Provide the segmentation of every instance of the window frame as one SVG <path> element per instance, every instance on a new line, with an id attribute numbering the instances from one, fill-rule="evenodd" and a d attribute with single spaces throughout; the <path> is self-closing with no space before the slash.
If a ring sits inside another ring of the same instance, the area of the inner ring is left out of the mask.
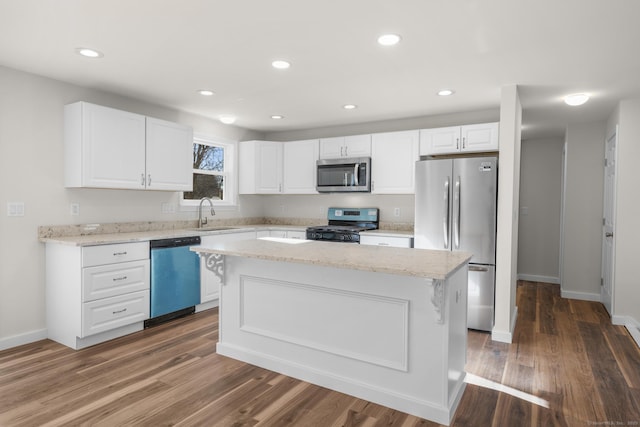
<path id="1" fill-rule="evenodd" d="M 217 137 L 198 134 L 194 134 L 193 139 L 193 144 L 199 144 L 220 147 L 224 149 L 224 172 L 221 174 L 224 178 L 224 196 L 225 200 L 217 200 L 213 199 L 214 206 L 217 208 L 228 209 L 235 209 L 237 206 L 237 195 L 238 181 L 236 156 L 237 150 L 237 142 Z M 180 205 L 184 208 L 198 208 L 201 199 L 184 199 L 184 192 L 180 193 Z M 200 169 L 193 169 L 193 173 L 199 173 Z M 211 175 L 220 175 L 216 173 Z"/>

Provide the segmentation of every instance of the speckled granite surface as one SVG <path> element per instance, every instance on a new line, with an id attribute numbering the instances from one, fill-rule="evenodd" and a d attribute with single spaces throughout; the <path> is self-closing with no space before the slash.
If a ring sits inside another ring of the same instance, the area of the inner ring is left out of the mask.
<path id="1" fill-rule="evenodd" d="M 399 248 L 349 244 L 338 244 L 330 242 L 288 239 L 257 239 L 222 243 L 194 248 L 193 250 L 200 253 L 211 253 L 276 261 L 318 265 L 331 267 L 437 279 L 445 279 L 456 270 L 467 263 L 471 257 L 471 253 L 419 249 Z"/>

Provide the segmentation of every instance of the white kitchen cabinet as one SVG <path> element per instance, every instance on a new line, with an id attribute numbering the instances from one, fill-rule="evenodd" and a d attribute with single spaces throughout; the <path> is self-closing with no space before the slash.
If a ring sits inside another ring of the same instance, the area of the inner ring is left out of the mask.
<path id="1" fill-rule="evenodd" d="M 290 141 L 283 144 L 283 193 L 288 194 L 317 194 L 316 185 L 316 163 L 319 158 L 319 140 Z"/>
<path id="2" fill-rule="evenodd" d="M 173 123 L 140 115 L 84 102 L 78 102 L 64 106 L 64 131 L 65 187 L 74 187 L 166 190 L 173 191 L 190 191 L 192 187 L 192 159 L 193 141 L 191 128 Z"/>
<path id="3" fill-rule="evenodd" d="M 371 192 L 377 194 L 409 194 L 414 193 L 415 162 L 419 159 L 419 130 L 372 134 L 372 185 Z"/>
<path id="4" fill-rule="evenodd" d="M 242 141 L 239 146 L 239 159 L 240 163 L 239 186 L 239 194 L 280 194 L 283 190 L 283 143 L 271 141 L 257 141 Z"/>
<path id="5" fill-rule="evenodd" d="M 143 329 L 145 320 L 149 318 L 150 311 L 149 298 L 150 279 L 149 246 L 148 242 L 129 243 L 82 247 L 53 243 L 46 243 L 46 311 L 48 338 L 75 349 L 83 348 Z"/>
<path id="6" fill-rule="evenodd" d="M 158 119 L 146 117 L 146 171 L 147 175 L 146 188 L 154 190 L 189 191 L 193 190 L 193 133 L 190 127 Z"/>
<path id="7" fill-rule="evenodd" d="M 324 138 L 320 139 L 320 159 L 328 159 L 344 157 L 370 157 L 372 152 L 371 147 L 371 135 L 367 134 L 365 135 L 359 135 L 340 137 Z"/>
<path id="8" fill-rule="evenodd" d="M 392 247 L 413 248 L 413 237 L 409 236 L 392 236 L 386 235 L 382 236 L 374 235 L 369 235 L 362 233 L 360 235 L 360 244 L 366 245 L 387 246 Z"/>
<path id="9" fill-rule="evenodd" d="M 498 150 L 498 141 L 499 123 L 490 123 L 428 129 L 420 130 L 420 155 L 431 155 L 450 154 L 474 152 L 489 152 Z"/>

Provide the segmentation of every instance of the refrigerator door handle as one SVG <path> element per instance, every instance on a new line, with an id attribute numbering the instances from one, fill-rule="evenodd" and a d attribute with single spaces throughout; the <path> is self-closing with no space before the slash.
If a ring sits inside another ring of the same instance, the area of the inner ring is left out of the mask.
<path id="1" fill-rule="evenodd" d="M 456 180 L 455 187 L 454 201 L 457 205 L 457 211 L 454 218 L 454 239 L 455 249 L 459 249 L 460 243 L 460 200 L 460 189 L 461 191 L 460 177 L 458 176 Z"/>
<path id="2" fill-rule="evenodd" d="M 450 204 L 449 201 L 449 189 L 450 185 L 449 178 L 448 176 L 444 184 L 444 204 L 443 225 L 444 245 L 444 249 L 449 249 L 449 232 L 450 228 L 449 221 L 450 214 L 449 209 Z"/>

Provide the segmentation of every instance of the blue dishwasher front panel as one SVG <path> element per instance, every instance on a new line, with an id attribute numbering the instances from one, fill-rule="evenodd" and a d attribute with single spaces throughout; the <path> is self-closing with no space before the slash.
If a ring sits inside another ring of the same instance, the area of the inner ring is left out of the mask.
<path id="1" fill-rule="evenodd" d="M 150 317 L 152 318 L 200 304 L 200 259 L 199 255 L 189 250 L 189 246 L 178 246 L 180 247 L 155 248 L 151 249 L 151 292 Z"/>

